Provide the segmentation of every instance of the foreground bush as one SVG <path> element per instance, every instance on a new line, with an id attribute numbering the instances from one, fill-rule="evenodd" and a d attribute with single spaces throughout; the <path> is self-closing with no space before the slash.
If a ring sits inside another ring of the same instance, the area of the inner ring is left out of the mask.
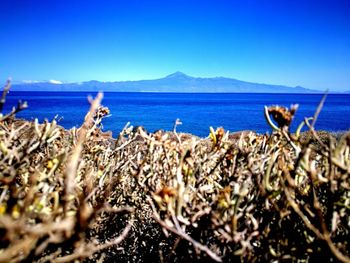
<path id="1" fill-rule="evenodd" d="M 273 130 L 272 135 L 259 135 L 252 132 L 229 134 L 222 129 L 210 130 L 209 138 L 201 139 L 191 135 L 174 132 L 159 131 L 152 134 L 146 132 L 142 127 L 136 128 L 126 126 L 115 139 L 100 130 L 101 119 L 108 114 L 108 109 L 100 106 L 102 95 L 94 100 L 82 126 L 78 129 L 66 130 L 57 125 L 55 120 L 41 124 L 15 119 L 14 114 L 26 107 L 26 103 L 20 103 L 11 112 L 0 117 L 0 262 L 38 261 L 69 262 L 76 260 L 142 262 L 151 260 L 155 262 L 214 261 L 270 261 L 281 260 L 294 261 L 335 260 L 349 262 L 350 156 L 350 134 L 345 134 L 337 140 L 328 134 L 316 132 L 313 128 L 318 112 L 313 119 L 306 119 L 302 125 L 308 125 L 310 132 L 300 134 L 300 128 L 293 134 L 289 128 L 297 107 L 290 108 L 276 107 L 265 108 L 265 115 Z M 1 101 L 1 111 L 8 85 Z"/>

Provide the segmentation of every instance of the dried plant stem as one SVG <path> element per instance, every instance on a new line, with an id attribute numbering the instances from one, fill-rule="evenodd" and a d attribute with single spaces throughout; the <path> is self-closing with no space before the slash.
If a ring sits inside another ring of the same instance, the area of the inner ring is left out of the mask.
<path id="1" fill-rule="evenodd" d="M 86 116 L 85 120 L 79 132 L 78 139 L 76 144 L 73 150 L 73 152 L 69 159 L 66 169 L 65 184 L 65 212 L 67 213 L 69 208 L 68 207 L 70 196 L 74 193 L 75 183 L 76 172 L 78 167 L 79 160 L 83 147 L 83 143 L 85 142 L 88 131 L 93 124 L 93 118 L 97 109 L 99 106 L 103 97 L 103 93 L 99 93 L 95 99 L 91 104 L 90 110 Z"/>
<path id="2" fill-rule="evenodd" d="M 58 263 L 60 263 L 73 262 L 74 260 L 86 258 L 91 256 L 95 253 L 99 251 L 103 250 L 109 247 L 118 245 L 119 244 L 126 238 L 130 230 L 132 225 L 129 222 L 128 224 L 124 229 L 120 236 L 119 236 L 115 239 L 111 241 L 109 241 L 103 244 L 97 244 L 94 242 L 87 244 L 86 244 L 79 248 L 70 255 L 58 258 L 53 260 L 53 262 Z"/>
<path id="3" fill-rule="evenodd" d="M 10 89 L 11 84 L 11 80 L 9 78 L 6 83 L 3 89 L 2 95 L 0 101 L 0 113 L 2 113 L 3 107 L 6 101 L 6 98 L 7 94 Z"/>
<path id="4" fill-rule="evenodd" d="M 325 101 L 327 97 L 328 93 L 328 89 L 323 96 L 321 100 L 313 117 L 311 127 L 315 128 L 315 124 L 322 109 Z"/>
<path id="5" fill-rule="evenodd" d="M 164 222 L 160 219 L 160 217 L 156 211 L 152 201 L 150 199 L 149 202 L 153 209 L 153 218 L 164 228 L 184 239 L 191 243 L 194 247 L 204 252 L 215 261 L 218 262 L 222 262 L 222 259 L 212 251 L 206 246 L 203 245 L 192 238 L 186 233 L 178 226 L 175 228 L 169 226 Z"/>

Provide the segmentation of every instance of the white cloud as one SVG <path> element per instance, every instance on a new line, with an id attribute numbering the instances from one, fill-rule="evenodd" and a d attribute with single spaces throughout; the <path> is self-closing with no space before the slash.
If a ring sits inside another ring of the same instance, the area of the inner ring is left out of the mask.
<path id="1" fill-rule="evenodd" d="M 34 80 L 23 80 L 22 82 L 26 84 L 39 83 L 40 83 L 40 81 Z"/>
<path id="2" fill-rule="evenodd" d="M 49 80 L 49 83 L 54 84 L 63 84 L 63 82 L 56 80 Z"/>

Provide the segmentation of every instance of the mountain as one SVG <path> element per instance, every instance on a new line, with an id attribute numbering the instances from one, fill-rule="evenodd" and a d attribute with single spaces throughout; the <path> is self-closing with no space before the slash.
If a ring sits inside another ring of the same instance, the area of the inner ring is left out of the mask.
<path id="1" fill-rule="evenodd" d="M 12 89 L 14 91 L 92 91 L 119 92 L 167 92 L 190 93 L 269 93 L 314 93 L 319 91 L 304 88 L 299 86 L 295 87 L 291 87 L 280 85 L 275 85 L 255 83 L 248 82 L 230 78 L 219 77 L 207 78 L 192 77 L 180 72 L 176 72 L 163 78 L 151 80 L 104 82 L 93 80 L 85 82 L 75 83 L 62 83 L 58 81 L 38 82 L 34 81 L 30 82 L 13 84 Z"/>

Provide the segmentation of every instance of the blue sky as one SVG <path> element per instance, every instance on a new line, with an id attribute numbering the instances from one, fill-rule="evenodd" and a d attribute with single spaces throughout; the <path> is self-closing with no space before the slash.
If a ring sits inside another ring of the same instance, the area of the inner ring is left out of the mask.
<path id="1" fill-rule="evenodd" d="M 0 0 L 0 79 L 3 83 L 10 75 L 15 81 L 30 80 L 57 80 L 67 82 L 84 81 L 94 79 L 104 81 L 149 79 L 159 78 L 176 71 L 182 71 L 189 75 L 204 77 L 225 76 L 255 82 L 295 86 L 300 85 L 308 88 L 338 90 L 350 90 L 350 1 L 297 0 L 293 1 L 275 0 L 208 1 L 182 0 L 137 1 L 133 0 L 114 1 L 92 0 L 77 1 L 17 0 Z"/>

